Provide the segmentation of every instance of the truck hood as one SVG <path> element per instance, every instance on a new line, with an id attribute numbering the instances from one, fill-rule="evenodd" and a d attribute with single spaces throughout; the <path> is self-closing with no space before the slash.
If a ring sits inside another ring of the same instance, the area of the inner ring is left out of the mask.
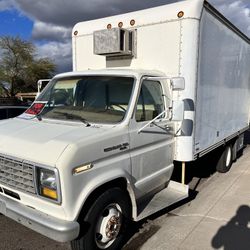
<path id="1" fill-rule="evenodd" d="M 77 141 L 81 138 L 88 138 L 92 136 L 98 136 L 98 134 L 108 130 L 101 127 L 87 127 L 83 124 L 70 124 L 31 120 L 25 120 L 17 118 L 6 120 L 0 122 L 0 153 L 26 160 L 54 167 L 58 159 L 68 145 Z"/>

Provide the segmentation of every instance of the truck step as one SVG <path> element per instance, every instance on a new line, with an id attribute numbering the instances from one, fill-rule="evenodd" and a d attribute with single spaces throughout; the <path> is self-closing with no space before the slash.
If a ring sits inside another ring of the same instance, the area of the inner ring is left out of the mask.
<path id="1" fill-rule="evenodd" d="M 147 217 L 171 205 L 188 197 L 189 186 L 188 185 L 184 185 L 180 183 L 174 181 L 170 181 L 167 187 L 158 193 L 154 195 L 151 199 L 148 199 L 141 203 L 138 207 L 138 215 L 136 219 L 136 221 L 142 220 L 142 219 Z"/>

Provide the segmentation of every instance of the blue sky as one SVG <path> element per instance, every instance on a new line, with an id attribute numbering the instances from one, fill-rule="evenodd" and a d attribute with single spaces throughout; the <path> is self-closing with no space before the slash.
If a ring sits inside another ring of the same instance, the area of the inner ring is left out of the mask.
<path id="1" fill-rule="evenodd" d="M 18 35 L 22 38 L 25 39 L 29 39 L 31 38 L 31 34 L 33 27 L 33 21 L 23 15 L 20 15 L 18 11 L 16 10 L 7 11 L 9 10 L 5 11 L 1 11 L 0 14 L 0 36 L 5 35 Z"/>
<path id="2" fill-rule="evenodd" d="M 71 49 L 71 31 L 74 24 L 80 21 L 88 20 L 110 15 L 112 15 L 165 4 L 176 0 L 98 0 L 74 0 L 70 1 L 66 0 L 0 0 L 0 36 L 7 35 L 19 36 L 24 39 L 30 40 L 36 44 L 38 56 L 45 57 L 50 57 L 58 66 L 59 72 L 72 70 Z M 250 37 L 250 0 L 209 0 L 213 5 L 246 34 Z"/>

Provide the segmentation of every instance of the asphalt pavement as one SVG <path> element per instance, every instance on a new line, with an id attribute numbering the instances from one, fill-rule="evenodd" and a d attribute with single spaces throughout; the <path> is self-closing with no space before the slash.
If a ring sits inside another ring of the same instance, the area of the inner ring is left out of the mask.
<path id="1" fill-rule="evenodd" d="M 250 147 L 246 147 L 243 155 L 234 163 L 230 172 L 223 174 L 217 173 L 213 171 L 213 166 L 211 166 L 212 171 L 205 171 L 205 165 L 198 166 L 199 174 L 194 174 L 190 179 L 190 184 L 192 191 L 189 199 L 169 209 L 165 209 L 150 217 L 138 223 L 133 223 L 128 229 L 127 242 L 123 250 L 173 250 L 177 249 L 186 250 L 199 250 L 214 249 L 239 250 L 250 249 L 250 187 Z M 0 216 L 0 250 L 34 250 L 38 249 L 55 250 L 70 250 L 69 244 L 61 244 L 40 235 L 1 215 Z M 205 173 L 205 175 L 199 173 Z"/>

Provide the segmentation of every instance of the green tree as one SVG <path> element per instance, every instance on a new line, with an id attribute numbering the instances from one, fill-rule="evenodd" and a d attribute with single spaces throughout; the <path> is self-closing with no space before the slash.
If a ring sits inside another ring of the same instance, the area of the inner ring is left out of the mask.
<path id="1" fill-rule="evenodd" d="M 3 97 L 4 96 L 4 92 L 2 87 L 0 85 L 0 97 Z"/>
<path id="2" fill-rule="evenodd" d="M 46 58 L 42 58 L 38 59 L 36 53 L 35 46 L 30 42 L 23 40 L 18 37 L 2 36 L 4 37 L 0 37 L 0 88 L 4 92 L 6 96 L 14 96 L 19 92 L 27 92 L 36 91 L 37 87 L 36 84 L 39 79 L 44 78 L 50 78 L 55 71 L 55 65 L 50 59 Z"/>

